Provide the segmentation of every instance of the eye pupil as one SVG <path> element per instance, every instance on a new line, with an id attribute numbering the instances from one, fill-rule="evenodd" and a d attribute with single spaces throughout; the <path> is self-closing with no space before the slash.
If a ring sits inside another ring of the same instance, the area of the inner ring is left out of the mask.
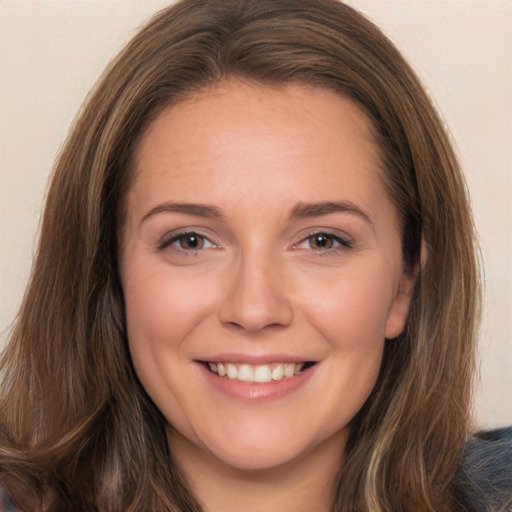
<path id="1" fill-rule="evenodd" d="M 321 234 L 314 235 L 311 240 L 310 244 L 313 249 L 330 249 L 333 244 L 333 238 L 331 235 L 320 233 Z"/>
<path id="2" fill-rule="evenodd" d="M 201 237 L 200 237 L 195 234 L 186 234 L 180 238 L 180 246 L 184 249 L 200 249 L 202 246 L 202 241 Z"/>

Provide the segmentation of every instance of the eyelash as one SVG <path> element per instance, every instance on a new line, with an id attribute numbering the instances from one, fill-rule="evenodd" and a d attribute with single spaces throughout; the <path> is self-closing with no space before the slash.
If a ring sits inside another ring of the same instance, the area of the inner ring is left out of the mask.
<path id="1" fill-rule="evenodd" d="M 209 242 L 212 247 L 217 247 L 207 237 L 198 233 L 194 231 L 184 231 L 186 232 L 173 233 L 169 233 L 165 235 L 158 241 L 157 246 L 157 250 L 162 250 L 174 244 L 180 240 L 186 237 L 195 237 L 203 241 L 203 245 L 205 240 Z M 194 255 L 199 253 L 204 248 L 194 249 L 187 249 L 177 246 L 176 245 L 175 250 L 181 252 L 186 255 Z"/>
<path id="2" fill-rule="evenodd" d="M 341 237 L 325 231 L 316 231 L 311 233 L 300 242 L 296 247 L 301 245 L 314 238 L 323 236 L 327 239 L 339 244 L 339 246 L 331 247 L 324 249 L 316 249 L 310 248 L 315 254 L 336 254 L 339 252 L 353 247 L 352 243 Z M 186 232 L 173 233 L 169 233 L 163 236 L 158 242 L 156 246 L 158 250 L 163 250 L 186 237 L 195 237 L 203 241 L 208 241 L 213 248 L 217 247 L 209 238 L 194 231 L 184 231 Z M 196 255 L 206 248 L 202 247 L 197 249 L 186 249 L 181 247 L 175 246 L 175 250 L 180 252 L 184 255 Z"/>
<path id="3" fill-rule="evenodd" d="M 298 245 L 299 246 L 310 241 L 315 237 L 319 237 L 322 236 L 335 242 L 340 245 L 334 247 L 323 249 L 316 249 L 310 248 L 315 254 L 330 255 L 349 249 L 353 247 L 352 243 L 346 239 L 336 235 L 327 231 L 315 231 L 307 235 Z"/>

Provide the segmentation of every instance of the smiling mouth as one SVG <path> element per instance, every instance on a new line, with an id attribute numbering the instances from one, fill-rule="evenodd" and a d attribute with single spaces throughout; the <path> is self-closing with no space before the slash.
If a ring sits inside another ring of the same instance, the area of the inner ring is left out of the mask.
<path id="1" fill-rule="evenodd" d="M 280 381 L 284 379 L 290 379 L 300 374 L 315 365 L 315 362 L 287 363 L 276 363 L 259 365 L 241 364 L 236 364 L 224 362 L 203 362 L 202 364 L 212 373 L 222 378 L 250 383 L 267 383 L 275 381 Z"/>

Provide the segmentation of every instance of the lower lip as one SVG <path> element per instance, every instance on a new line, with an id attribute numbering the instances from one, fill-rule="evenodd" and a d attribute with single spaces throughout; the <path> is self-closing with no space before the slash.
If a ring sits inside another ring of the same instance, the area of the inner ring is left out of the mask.
<path id="1" fill-rule="evenodd" d="M 248 400 L 264 401 L 277 399 L 291 394 L 298 390 L 305 385 L 314 372 L 317 366 L 316 364 L 291 378 L 284 378 L 280 380 L 263 383 L 249 382 L 244 382 L 237 379 L 230 379 L 226 377 L 220 377 L 210 371 L 201 363 L 197 363 L 201 372 L 207 380 L 208 384 L 218 391 L 231 397 Z"/>

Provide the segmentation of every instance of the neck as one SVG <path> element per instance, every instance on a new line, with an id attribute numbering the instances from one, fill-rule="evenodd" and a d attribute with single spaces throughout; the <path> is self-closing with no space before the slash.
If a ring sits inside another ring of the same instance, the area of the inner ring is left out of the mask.
<path id="1" fill-rule="evenodd" d="M 343 431 L 325 441 L 297 459 L 278 466 L 262 470 L 242 470 L 228 465 L 211 454 L 201 449 L 174 431 L 170 431 L 168 436 L 173 457 L 184 474 L 185 478 L 199 501 L 208 512 L 262 512 L 281 512 L 286 509 L 296 512 L 331 512 L 333 508 L 333 487 L 342 462 L 342 455 L 347 433 Z"/>

